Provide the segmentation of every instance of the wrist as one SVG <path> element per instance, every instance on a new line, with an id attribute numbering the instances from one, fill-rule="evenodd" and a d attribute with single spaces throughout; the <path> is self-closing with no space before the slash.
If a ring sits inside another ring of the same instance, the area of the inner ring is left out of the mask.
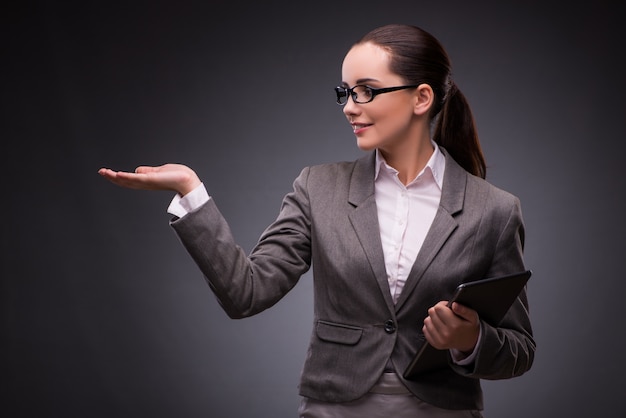
<path id="1" fill-rule="evenodd" d="M 184 181 L 182 181 L 180 185 L 177 189 L 176 192 L 182 196 L 184 196 L 198 187 L 202 183 L 198 177 L 195 173 L 189 173 Z"/>

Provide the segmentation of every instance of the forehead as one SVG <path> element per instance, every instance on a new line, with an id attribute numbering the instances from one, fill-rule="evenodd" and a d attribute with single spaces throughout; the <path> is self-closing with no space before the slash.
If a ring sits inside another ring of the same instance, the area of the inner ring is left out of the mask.
<path id="1" fill-rule="evenodd" d="M 376 80 L 383 81 L 398 78 L 398 76 L 392 73 L 389 68 L 390 57 L 388 52 L 379 46 L 371 43 L 365 43 L 353 46 L 345 56 L 342 67 L 342 81 L 350 85 L 354 85 L 360 80 Z"/>

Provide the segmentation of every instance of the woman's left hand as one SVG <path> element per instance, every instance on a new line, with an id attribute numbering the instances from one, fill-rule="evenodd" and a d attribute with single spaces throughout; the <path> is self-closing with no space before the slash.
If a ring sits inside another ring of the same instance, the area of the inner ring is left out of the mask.
<path id="1" fill-rule="evenodd" d="M 447 301 L 441 301 L 428 310 L 428 316 L 424 321 L 423 332 L 427 340 L 434 348 L 441 349 L 455 349 L 465 353 L 471 353 L 474 349 L 477 343 L 480 331 L 480 322 L 479 317 L 476 311 L 454 302 L 449 309 Z"/>

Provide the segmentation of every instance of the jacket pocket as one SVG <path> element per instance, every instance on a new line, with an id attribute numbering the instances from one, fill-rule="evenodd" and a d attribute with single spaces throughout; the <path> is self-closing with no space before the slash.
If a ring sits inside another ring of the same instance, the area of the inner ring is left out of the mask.
<path id="1" fill-rule="evenodd" d="M 363 329 L 359 327 L 320 320 L 318 320 L 316 327 L 316 334 L 320 340 L 348 345 L 355 345 L 360 340 L 363 333 Z"/>

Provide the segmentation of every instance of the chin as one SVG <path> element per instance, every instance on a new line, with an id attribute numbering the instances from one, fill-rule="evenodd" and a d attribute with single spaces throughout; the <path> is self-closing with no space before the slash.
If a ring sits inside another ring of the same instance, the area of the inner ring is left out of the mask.
<path id="1" fill-rule="evenodd" d="M 360 150 L 365 151 L 371 151 L 376 149 L 378 145 L 371 142 L 362 140 L 357 138 L 357 145 Z"/>

